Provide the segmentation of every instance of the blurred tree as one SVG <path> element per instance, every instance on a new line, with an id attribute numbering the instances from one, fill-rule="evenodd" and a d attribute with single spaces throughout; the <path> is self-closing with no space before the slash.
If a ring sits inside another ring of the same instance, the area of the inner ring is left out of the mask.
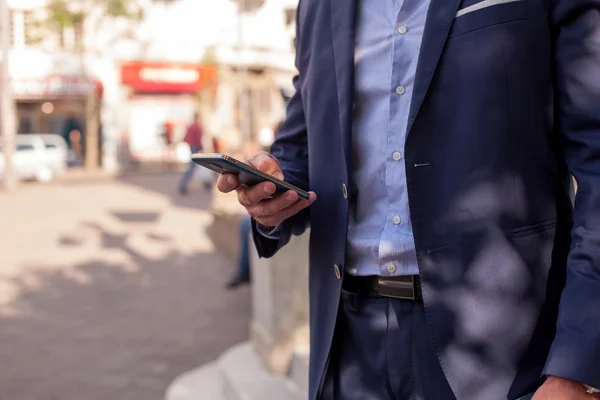
<path id="1" fill-rule="evenodd" d="M 205 52 L 202 59 L 202 64 L 207 65 L 218 65 L 218 58 L 215 51 L 214 47 L 209 47 Z"/>
<path id="2" fill-rule="evenodd" d="M 251 12 L 256 10 L 260 8 L 265 2 L 265 0 L 230 0 L 232 1 L 240 7 L 243 12 Z"/>
<path id="3" fill-rule="evenodd" d="M 127 22 L 138 22 L 142 20 L 144 15 L 142 7 L 137 0 L 50 0 L 47 6 L 47 19 L 45 24 L 49 29 L 57 32 L 61 38 L 61 44 L 63 44 L 65 32 L 71 30 L 75 33 L 75 37 L 80 38 L 85 38 L 85 28 L 91 28 L 90 31 L 95 31 L 98 26 L 88 27 L 87 23 L 92 15 L 96 16 L 95 21 L 97 26 L 105 21 L 106 18 L 116 20 L 123 20 Z M 131 29 L 127 29 L 119 33 L 118 38 L 131 38 L 134 36 Z M 86 51 L 83 48 L 83 40 L 76 40 L 75 46 L 77 50 Z"/>

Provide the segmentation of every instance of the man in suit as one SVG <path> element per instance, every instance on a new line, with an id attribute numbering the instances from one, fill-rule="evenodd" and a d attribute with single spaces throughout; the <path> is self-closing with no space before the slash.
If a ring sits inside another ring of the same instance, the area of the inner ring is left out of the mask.
<path id="1" fill-rule="evenodd" d="M 269 257 L 310 225 L 310 302 L 311 316 L 310 399 L 362 399 L 489 400 L 532 398 L 536 400 L 594 399 L 600 380 L 600 0 L 383 0 L 375 3 L 364 0 L 300 0 L 298 14 L 296 93 L 289 103 L 286 120 L 269 154 L 261 153 L 248 162 L 303 189 L 312 190 L 310 201 L 299 200 L 294 191 L 269 199 L 275 188 L 270 182 L 244 189 L 233 176 L 221 176 L 218 187 L 225 192 L 237 189 L 239 200 L 254 219 L 255 242 L 261 257 Z M 571 172 L 577 181 L 578 191 L 573 208 Z"/>

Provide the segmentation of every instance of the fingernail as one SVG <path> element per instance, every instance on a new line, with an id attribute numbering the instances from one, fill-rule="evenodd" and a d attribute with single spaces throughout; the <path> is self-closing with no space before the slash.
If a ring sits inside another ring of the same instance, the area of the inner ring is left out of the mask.
<path id="1" fill-rule="evenodd" d="M 263 188 L 265 193 L 272 193 L 273 191 L 273 189 L 271 185 L 264 185 Z"/>
<path id="2" fill-rule="evenodd" d="M 293 200 L 295 198 L 295 194 L 293 193 L 288 193 L 286 197 L 287 197 L 287 200 Z"/>
<path id="3" fill-rule="evenodd" d="M 228 176 L 226 180 L 227 182 L 228 183 L 232 185 L 235 184 L 235 178 L 234 180 L 233 176 Z"/>

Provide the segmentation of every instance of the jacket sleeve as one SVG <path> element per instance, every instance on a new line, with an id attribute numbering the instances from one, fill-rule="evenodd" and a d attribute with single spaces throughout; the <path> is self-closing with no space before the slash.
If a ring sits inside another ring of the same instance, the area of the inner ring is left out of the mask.
<path id="1" fill-rule="evenodd" d="M 293 82 L 295 89 L 295 93 L 289 101 L 286 112 L 286 117 L 271 148 L 271 152 L 280 162 L 284 176 L 284 180 L 304 190 L 309 190 L 307 128 L 301 93 L 302 71 L 298 55 L 300 51 L 300 37 L 299 20 L 297 17 L 297 30 L 296 41 L 297 45 L 296 66 L 299 72 L 294 78 Z M 309 209 L 304 209 L 299 213 L 283 222 L 282 224 L 265 236 L 253 220 L 253 238 L 260 257 L 271 257 L 282 247 L 289 242 L 291 235 L 301 235 L 306 229 L 309 222 Z"/>
<path id="2" fill-rule="evenodd" d="M 553 0 L 550 16 L 554 43 L 555 79 L 555 121 L 562 136 L 564 157 L 578 184 L 578 189 L 575 201 L 572 243 L 567 264 L 567 279 L 561 297 L 556 334 L 543 374 L 566 378 L 600 388 L 600 0 Z"/>

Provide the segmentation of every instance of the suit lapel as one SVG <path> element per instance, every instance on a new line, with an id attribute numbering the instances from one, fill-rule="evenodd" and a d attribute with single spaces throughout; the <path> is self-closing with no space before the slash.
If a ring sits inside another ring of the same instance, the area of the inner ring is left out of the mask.
<path id="1" fill-rule="evenodd" d="M 357 0 L 330 0 L 331 30 L 334 58 L 334 66 L 336 75 L 338 108 L 339 106 L 340 129 L 342 137 L 342 144 L 346 159 L 346 163 L 349 173 L 351 157 L 351 145 L 352 113 L 354 97 L 354 64 L 355 44 Z"/>
<path id="2" fill-rule="evenodd" d="M 424 100 L 445 45 L 452 24 L 459 7 L 461 0 L 431 0 L 430 7 L 428 12 L 415 80 L 415 84 L 408 122 L 407 130 L 407 134 L 410 134 L 411 129 Z"/>
<path id="3" fill-rule="evenodd" d="M 354 96 L 354 63 L 357 8 L 358 0 L 330 0 L 331 30 L 334 58 L 334 67 L 336 75 L 340 130 L 342 135 L 342 143 L 346 158 L 348 168 L 350 168 L 352 119 L 352 115 Z M 431 0 L 420 53 L 408 122 L 408 133 L 409 133 L 421 107 L 442 53 L 452 24 L 459 7 L 461 0 Z"/>

